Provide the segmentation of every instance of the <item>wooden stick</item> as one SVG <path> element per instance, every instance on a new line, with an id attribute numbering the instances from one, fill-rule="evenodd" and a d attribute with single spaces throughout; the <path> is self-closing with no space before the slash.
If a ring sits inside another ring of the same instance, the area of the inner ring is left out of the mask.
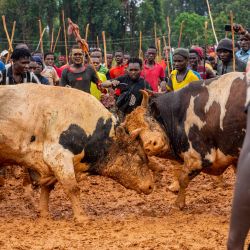
<path id="1" fill-rule="evenodd" d="M 10 50 L 13 51 L 13 49 L 10 37 L 9 36 L 9 35 L 6 24 L 5 16 L 3 14 L 2 18 L 4 30 L 5 31 L 9 46 Z"/>
<path id="2" fill-rule="evenodd" d="M 170 51 L 170 62 L 171 60 L 172 55 L 171 52 L 171 29 L 169 17 L 168 15 L 167 19 L 168 33 L 168 44 Z M 171 70 L 173 70 L 173 66 L 171 62 Z"/>
<path id="3" fill-rule="evenodd" d="M 161 41 L 160 37 L 157 41 L 158 53 L 158 57 L 159 63 L 162 59 L 161 54 Z"/>
<path id="4" fill-rule="evenodd" d="M 218 41 L 217 36 L 215 31 L 214 26 L 213 20 L 210 7 L 209 0 L 206 0 L 208 9 L 208 11 L 210 18 L 212 28 L 216 43 L 218 46 Z"/>
<path id="5" fill-rule="evenodd" d="M 165 52 L 165 56 L 167 59 L 167 65 L 168 73 L 168 77 L 170 77 L 170 69 L 169 60 L 169 56 L 167 46 L 166 39 L 164 35 L 163 37 L 164 47 L 166 48 Z"/>
<path id="6" fill-rule="evenodd" d="M 204 58 L 204 68 L 203 72 L 204 74 L 204 78 L 206 75 L 206 60 L 207 46 L 207 35 L 208 23 L 209 22 L 205 21 L 205 31 L 204 29 L 205 35 L 205 43 Z"/>
<path id="7" fill-rule="evenodd" d="M 41 44 L 42 39 L 44 34 L 46 30 L 46 28 L 44 28 L 42 32 L 41 37 L 40 37 L 38 45 L 35 51 L 37 51 L 39 47 Z"/>
<path id="8" fill-rule="evenodd" d="M 61 27 L 59 27 L 58 33 L 56 38 L 52 52 L 54 53 L 55 51 L 56 46 L 60 35 L 61 29 Z"/>
<path id="9" fill-rule="evenodd" d="M 180 31 L 178 43 L 178 47 L 179 49 L 181 45 L 182 35 L 183 29 L 184 21 L 181 22 Z"/>
<path id="10" fill-rule="evenodd" d="M 140 32 L 139 35 L 140 33 L 139 38 L 139 57 L 142 61 L 143 60 L 142 49 L 142 33 L 140 30 Z"/>
<path id="11" fill-rule="evenodd" d="M 13 24 L 12 29 L 11 40 L 10 41 L 12 46 L 13 42 L 14 35 L 15 33 L 16 21 L 14 21 Z M 11 51 L 11 49 L 10 46 L 8 50 L 10 52 L 8 53 L 6 58 L 6 62 L 8 62 L 11 54 L 13 51 L 13 47 Z"/>
<path id="12" fill-rule="evenodd" d="M 154 32 L 155 44 L 156 49 L 157 47 L 157 27 L 155 22 L 154 25 Z"/>
<path id="13" fill-rule="evenodd" d="M 233 60 L 233 69 L 234 73 L 236 69 L 235 56 L 235 38 L 234 34 L 233 21 L 234 18 L 233 13 L 234 12 L 230 11 L 230 21 L 231 25 L 232 39 L 232 44 Z"/>
<path id="14" fill-rule="evenodd" d="M 100 48 L 99 41 L 99 37 L 97 35 L 97 48 Z"/>
<path id="15" fill-rule="evenodd" d="M 52 27 L 51 37 L 50 50 L 52 52 L 54 40 L 54 27 Z"/>
<path id="16" fill-rule="evenodd" d="M 104 61 L 106 68 L 107 66 L 107 57 L 106 44 L 105 31 L 102 31 L 102 35 L 104 48 Z"/>
<path id="17" fill-rule="evenodd" d="M 62 19 L 63 23 L 64 35 L 65 49 L 66 63 L 67 65 L 68 63 L 68 54 L 67 39 L 66 28 L 64 14 L 64 10 L 62 10 Z"/>
<path id="18" fill-rule="evenodd" d="M 38 20 L 39 26 L 39 28 L 40 40 L 39 40 L 41 52 L 43 54 L 44 53 L 43 49 L 43 45 L 42 34 L 43 33 L 42 30 L 42 24 L 40 19 Z"/>
<path id="19" fill-rule="evenodd" d="M 89 30 L 89 22 L 86 26 L 85 37 L 86 44 L 87 42 Z"/>

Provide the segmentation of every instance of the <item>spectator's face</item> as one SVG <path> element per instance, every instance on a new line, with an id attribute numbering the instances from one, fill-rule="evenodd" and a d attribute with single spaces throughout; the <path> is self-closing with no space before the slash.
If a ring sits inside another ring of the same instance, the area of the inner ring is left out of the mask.
<path id="1" fill-rule="evenodd" d="M 53 66 L 54 64 L 54 55 L 47 55 L 45 59 L 44 60 L 45 65 L 49 66 Z"/>
<path id="2" fill-rule="evenodd" d="M 141 73 L 141 68 L 139 63 L 129 63 L 127 70 L 129 77 L 133 80 L 135 80 L 139 78 Z"/>
<path id="3" fill-rule="evenodd" d="M 62 66 L 65 64 L 66 64 L 66 59 L 65 58 L 61 56 L 61 57 L 58 58 L 59 65 Z"/>
<path id="4" fill-rule="evenodd" d="M 102 52 L 100 51 L 95 51 L 91 53 L 91 57 L 94 58 L 98 58 L 101 63 L 102 61 Z"/>
<path id="5" fill-rule="evenodd" d="M 107 54 L 107 62 L 108 66 L 111 66 L 112 64 L 113 59 L 113 55 L 111 54 Z"/>
<path id="6" fill-rule="evenodd" d="M 34 72 L 35 73 L 37 66 L 38 66 L 36 62 L 32 61 L 29 63 L 29 70 L 30 72 Z"/>
<path id="7" fill-rule="evenodd" d="M 14 67 L 16 71 L 17 72 L 21 74 L 29 71 L 30 58 L 28 57 L 23 57 L 25 58 L 21 58 L 17 60 L 13 61 Z"/>
<path id="8" fill-rule="evenodd" d="M 223 63 L 226 63 L 230 61 L 232 57 L 232 52 L 229 51 L 224 49 L 219 50 L 217 52 L 218 56 Z"/>
<path id="9" fill-rule="evenodd" d="M 151 62 L 149 63 L 154 62 L 155 62 L 156 55 L 157 53 L 156 49 L 150 48 L 147 50 L 147 58 L 148 62 Z"/>
<path id="10" fill-rule="evenodd" d="M 186 70 L 186 69 L 188 65 L 188 59 L 180 55 L 174 55 L 173 59 L 174 61 L 174 67 L 176 70 L 181 72 L 182 71 Z"/>
<path id="11" fill-rule="evenodd" d="M 74 64 L 78 65 L 83 64 L 83 53 L 81 49 L 73 49 L 72 52 L 72 60 Z"/>
<path id="12" fill-rule="evenodd" d="M 123 62 L 123 53 L 121 52 L 116 52 L 115 55 L 115 60 L 118 65 L 121 65 Z"/>
<path id="13" fill-rule="evenodd" d="M 95 58 L 91 58 L 93 64 L 96 70 L 98 71 L 100 67 L 100 60 L 99 59 L 94 57 Z"/>
<path id="14" fill-rule="evenodd" d="M 250 40 L 249 40 L 245 37 L 244 36 L 240 36 L 240 45 L 243 51 L 247 52 L 250 48 Z"/>
<path id="15" fill-rule="evenodd" d="M 189 63 L 191 67 L 197 67 L 198 65 L 198 60 L 199 62 L 198 57 L 199 56 L 195 53 L 190 53 L 189 58 Z"/>
<path id="16" fill-rule="evenodd" d="M 130 55 L 125 54 L 124 56 L 123 63 L 123 64 L 127 65 L 130 58 Z"/>
<path id="17" fill-rule="evenodd" d="M 43 68 L 42 64 L 38 63 L 37 62 L 37 66 L 35 71 L 33 72 L 37 75 L 40 75 L 43 70 Z"/>

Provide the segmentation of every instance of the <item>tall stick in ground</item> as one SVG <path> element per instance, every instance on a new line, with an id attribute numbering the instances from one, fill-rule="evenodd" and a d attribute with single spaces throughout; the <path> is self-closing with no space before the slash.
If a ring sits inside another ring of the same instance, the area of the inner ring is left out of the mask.
<path id="1" fill-rule="evenodd" d="M 206 0 L 208 9 L 208 11 L 210 19 L 213 32 L 216 43 L 216 45 L 218 45 L 218 41 L 217 36 L 215 31 L 214 26 L 213 20 L 211 12 L 210 5 L 208 0 Z"/>
<path id="2" fill-rule="evenodd" d="M 62 10 L 62 19 L 63 23 L 64 35 L 65 49 L 66 62 L 68 65 L 68 53 L 67 40 L 66 27 L 65 23 L 64 10 Z"/>
<path id="3" fill-rule="evenodd" d="M 230 11 L 230 21 L 231 25 L 232 39 L 232 44 L 233 60 L 233 69 L 234 73 L 236 69 L 235 56 L 235 34 L 233 26 L 233 22 L 234 16 L 233 18 L 233 13 L 234 12 Z"/>

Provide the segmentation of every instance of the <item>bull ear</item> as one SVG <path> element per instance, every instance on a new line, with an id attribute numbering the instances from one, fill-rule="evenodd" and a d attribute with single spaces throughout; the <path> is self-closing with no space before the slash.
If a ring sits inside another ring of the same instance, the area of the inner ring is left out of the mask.
<path id="1" fill-rule="evenodd" d="M 130 137 L 131 141 L 135 140 L 139 135 L 142 130 L 142 128 L 139 128 L 134 130 L 130 133 Z"/>
<path id="2" fill-rule="evenodd" d="M 140 90 L 141 94 L 142 92 L 143 98 L 143 99 L 141 103 L 141 106 L 147 108 L 148 107 L 149 97 L 148 93 L 144 90 Z"/>

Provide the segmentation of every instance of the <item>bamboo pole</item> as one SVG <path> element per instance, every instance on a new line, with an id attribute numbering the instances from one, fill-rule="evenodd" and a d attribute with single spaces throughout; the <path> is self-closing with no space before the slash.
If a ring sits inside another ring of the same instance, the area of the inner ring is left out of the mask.
<path id="1" fill-rule="evenodd" d="M 37 51 L 39 47 L 41 44 L 42 39 L 44 34 L 46 30 L 46 28 L 44 28 L 41 35 L 39 40 L 38 45 L 35 51 Z"/>
<path id="2" fill-rule="evenodd" d="M 89 22 L 86 26 L 85 37 L 85 42 L 87 43 L 88 36 L 89 30 Z"/>
<path id="3" fill-rule="evenodd" d="M 42 24 L 40 19 L 38 20 L 39 28 L 39 32 L 40 40 L 39 41 L 40 45 L 41 53 L 44 54 L 43 45 L 42 32 L 43 34 L 42 29 Z"/>
<path id="4" fill-rule="evenodd" d="M 52 52 L 54 53 L 55 51 L 56 46 L 60 35 L 61 29 L 61 27 L 59 27 L 58 33 L 54 44 Z"/>
<path id="5" fill-rule="evenodd" d="M 7 28 L 5 16 L 3 14 L 2 18 L 4 30 L 7 38 L 9 47 L 12 52 L 13 50 L 13 49 L 10 37 L 9 38 L 9 34 Z"/>
<path id="6" fill-rule="evenodd" d="M 213 20 L 210 7 L 209 0 L 206 0 L 208 9 L 208 11 L 211 23 L 212 28 L 216 43 L 216 45 L 218 45 L 218 41 L 217 36 L 215 31 L 214 26 Z"/>
<path id="7" fill-rule="evenodd" d="M 171 45 L 171 29 L 169 15 L 167 18 L 168 35 L 168 44 L 170 51 L 170 63 L 172 60 Z M 173 65 L 171 62 L 171 70 L 173 70 Z"/>
<path id="8" fill-rule="evenodd" d="M 98 35 L 97 38 L 97 48 L 100 48 L 99 39 Z"/>
<path id="9" fill-rule="evenodd" d="M 233 60 L 233 69 L 234 73 L 236 69 L 235 58 L 235 34 L 233 26 L 233 22 L 234 18 L 233 13 L 234 12 L 230 11 L 230 21 L 231 25 L 232 39 L 232 44 Z"/>
<path id="10" fill-rule="evenodd" d="M 167 59 L 167 63 L 168 77 L 170 77 L 170 69 L 169 60 L 169 56 L 167 46 L 166 39 L 164 35 L 163 37 L 164 47 L 166 48 L 165 52 L 165 56 Z"/>
<path id="11" fill-rule="evenodd" d="M 63 23 L 64 35 L 65 49 L 66 63 L 67 65 L 68 63 L 68 51 L 67 40 L 66 27 L 65 23 L 64 10 L 62 10 L 62 19 Z"/>
<path id="12" fill-rule="evenodd" d="M 178 47 L 179 49 L 181 45 L 182 35 L 183 29 L 184 21 L 181 22 L 180 31 L 178 43 Z"/>
<path id="13" fill-rule="evenodd" d="M 142 61 L 143 60 L 142 49 L 142 33 L 140 30 L 140 32 L 139 35 L 140 33 L 139 38 L 139 57 Z"/>
<path id="14" fill-rule="evenodd" d="M 158 53 L 158 61 L 160 62 L 162 60 L 161 51 L 161 41 L 160 37 L 157 41 Z"/>
<path id="15" fill-rule="evenodd" d="M 54 39 L 54 27 L 52 27 L 51 37 L 50 50 L 52 52 L 53 52 L 52 49 L 53 49 Z"/>
<path id="16" fill-rule="evenodd" d="M 155 44 L 156 49 L 157 47 L 157 27 L 155 22 L 154 25 L 154 34 Z"/>
<path id="17" fill-rule="evenodd" d="M 106 68 L 107 66 L 107 57 L 106 42 L 105 31 L 102 31 L 103 44 L 104 48 L 104 61 Z"/>
<path id="18" fill-rule="evenodd" d="M 204 72 L 204 78 L 206 75 L 206 60 L 207 46 L 207 35 L 208 23 L 209 22 L 205 21 L 205 31 L 204 29 L 205 35 L 205 43 L 204 58 L 204 69 L 203 74 Z"/>
<path id="19" fill-rule="evenodd" d="M 7 54 L 6 63 L 8 63 L 10 56 L 13 51 L 13 45 L 12 47 L 15 32 L 16 22 L 15 20 L 13 23 L 11 36 L 10 43 L 11 41 L 12 51 L 9 45 L 8 52 L 10 53 Z"/>

